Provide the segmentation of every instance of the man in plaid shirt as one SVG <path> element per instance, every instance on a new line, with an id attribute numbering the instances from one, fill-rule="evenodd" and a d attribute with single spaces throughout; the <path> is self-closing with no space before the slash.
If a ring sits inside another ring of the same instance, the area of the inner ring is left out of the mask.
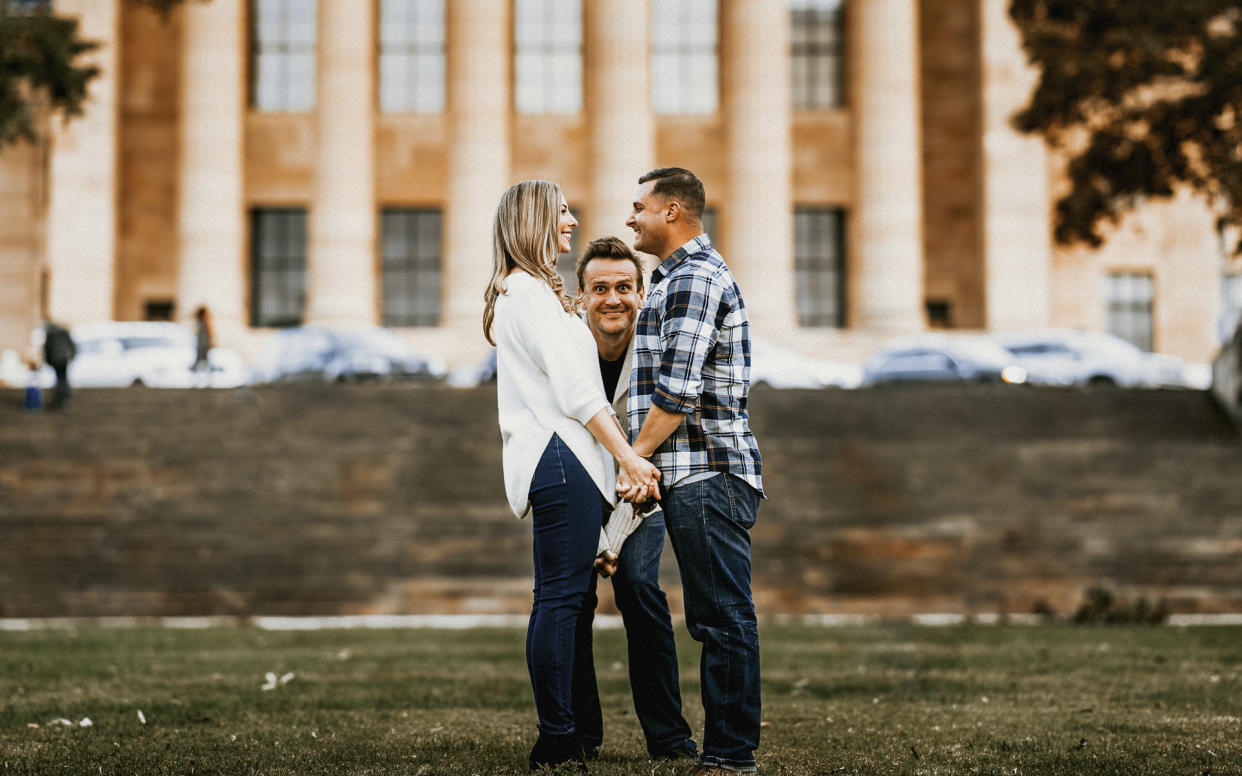
<path id="1" fill-rule="evenodd" d="M 664 167 L 643 175 L 628 225 L 636 234 L 635 249 L 662 258 L 651 277 L 648 295 L 637 320 L 628 410 L 633 448 L 661 469 L 665 520 L 682 578 L 688 630 L 704 646 L 701 664 L 705 728 L 698 773 L 754 772 L 760 729 L 760 681 L 758 634 L 752 597 L 749 530 L 755 522 L 762 491 L 760 455 L 747 419 L 750 363 L 749 322 L 740 291 L 730 271 L 701 228 L 705 197 L 702 183 L 690 170 Z"/>

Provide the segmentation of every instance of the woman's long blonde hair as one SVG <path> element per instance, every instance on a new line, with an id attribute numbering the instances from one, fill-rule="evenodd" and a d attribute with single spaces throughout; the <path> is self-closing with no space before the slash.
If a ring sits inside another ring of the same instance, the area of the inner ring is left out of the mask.
<path id="1" fill-rule="evenodd" d="M 527 180 L 512 185 L 503 195 L 496 209 L 493 233 L 493 274 L 484 295 L 483 331 L 489 344 L 496 345 L 491 333 L 496 299 L 504 292 L 503 283 L 508 274 L 516 267 L 547 283 L 560 300 L 566 312 L 573 312 L 573 303 L 565 293 L 562 280 L 555 268 L 560 251 L 558 230 L 562 192 L 557 183 L 541 180 Z"/>

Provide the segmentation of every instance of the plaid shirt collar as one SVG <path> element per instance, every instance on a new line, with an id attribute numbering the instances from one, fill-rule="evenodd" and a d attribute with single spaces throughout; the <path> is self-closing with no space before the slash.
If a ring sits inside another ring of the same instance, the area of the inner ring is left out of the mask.
<path id="1" fill-rule="evenodd" d="M 650 285 L 654 286 L 666 277 L 672 274 L 674 270 L 693 254 L 712 251 L 712 245 L 709 237 L 705 232 L 685 243 L 664 260 L 652 271 Z"/>

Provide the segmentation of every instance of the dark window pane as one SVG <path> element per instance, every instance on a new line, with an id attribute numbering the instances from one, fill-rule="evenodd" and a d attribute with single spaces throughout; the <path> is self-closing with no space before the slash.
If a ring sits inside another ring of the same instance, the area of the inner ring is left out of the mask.
<path id="1" fill-rule="evenodd" d="M 392 327 L 419 326 L 435 326 L 439 324 L 440 314 L 442 215 L 439 209 L 386 209 L 381 213 L 382 325 Z"/>
<path id="2" fill-rule="evenodd" d="M 252 212 L 252 245 L 251 266 L 252 288 L 251 325 L 258 327 L 277 327 L 301 325 L 305 303 L 306 229 L 306 211 L 302 209 L 257 209 Z"/>
<path id="3" fill-rule="evenodd" d="M 843 32 L 841 0 L 791 0 L 791 59 L 793 102 L 795 110 L 822 109 L 840 106 L 843 102 L 842 64 L 843 56 Z"/>
<path id="4" fill-rule="evenodd" d="M 1154 284 L 1151 274 L 1143 273 L 1113 273 L 1108 276 L 1106 288 L 1107 300 L 1107 324 L 1109 332 L 1126 340 L 1146 351 L 1152 351 L 1154 342 L 1153 325 Z"/>
<path id="5" fill-rule="evenodd" d="M 798 325 L 812 327 L 841 327 L 845 326 L 844 229 L 844 215 L 842 210 L 830 208 L 796 208 L 794 219 L 795 247 L 795 288 Z"/>

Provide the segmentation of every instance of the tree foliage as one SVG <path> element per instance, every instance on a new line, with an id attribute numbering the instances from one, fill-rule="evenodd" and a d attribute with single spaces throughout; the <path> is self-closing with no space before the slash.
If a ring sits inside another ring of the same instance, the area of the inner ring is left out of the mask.
<path id="1" fill-rule="evenodd" d="M 98 48 L 99 44 L 79 39 L 77 20 L 59 18 L 48 14 L 43 6 L 0 0 L 0 147 L 20 139 L 35 140 L 35 105 L 45 100 L 52 110 L 61 112 L 67 117 L 81 115 L 89 82 L 100 73 L 97 67 L 74 63 L 80 55 Z"/>
<path id="2" fill-rule="evenodd" d="M 1218 216 L 1218 227 L 1242 227 L 1242 3 L 1228 0 L 1011 0 L 1009 14 L 1021 30 L 1025 52 L 1042 74 L 1027 107 L 1014 117 L 1014 126 L 1021 132 L 1039 134 L 1052 146 L 1069 154 L 1070 191 L 1056 203 L 1055 239 L 1062 244 L 1084 243 L 1097 248 L 1103 241 L 1099 227 L 1116 222 L 1142 199 L 1170 197 L 1179 186 L 1188 186 L 1212 204 Z M 1233 250 L 1242 253 L 1242 241 Z"/>
<path id="3" fill-rule="evenodd" d="M 101 73 L 98 67 L 80 62 L 81 56 L 100 47 L 100 42 L 83 40 L 79 35 L 78 20 L 53 16 L 48 10 L 52 3 L 39 0 L 0 0 L 0 152 L 6 145 L 23 139 L 32 141 L 36 140 L 36 106 L 44 104 L 53 112 L 62 114 L 67 119 L 83 114 L 89 83 Z M 166 17 L 182 0 L 137 0 L 139 4 L 147 6 Z"/>

